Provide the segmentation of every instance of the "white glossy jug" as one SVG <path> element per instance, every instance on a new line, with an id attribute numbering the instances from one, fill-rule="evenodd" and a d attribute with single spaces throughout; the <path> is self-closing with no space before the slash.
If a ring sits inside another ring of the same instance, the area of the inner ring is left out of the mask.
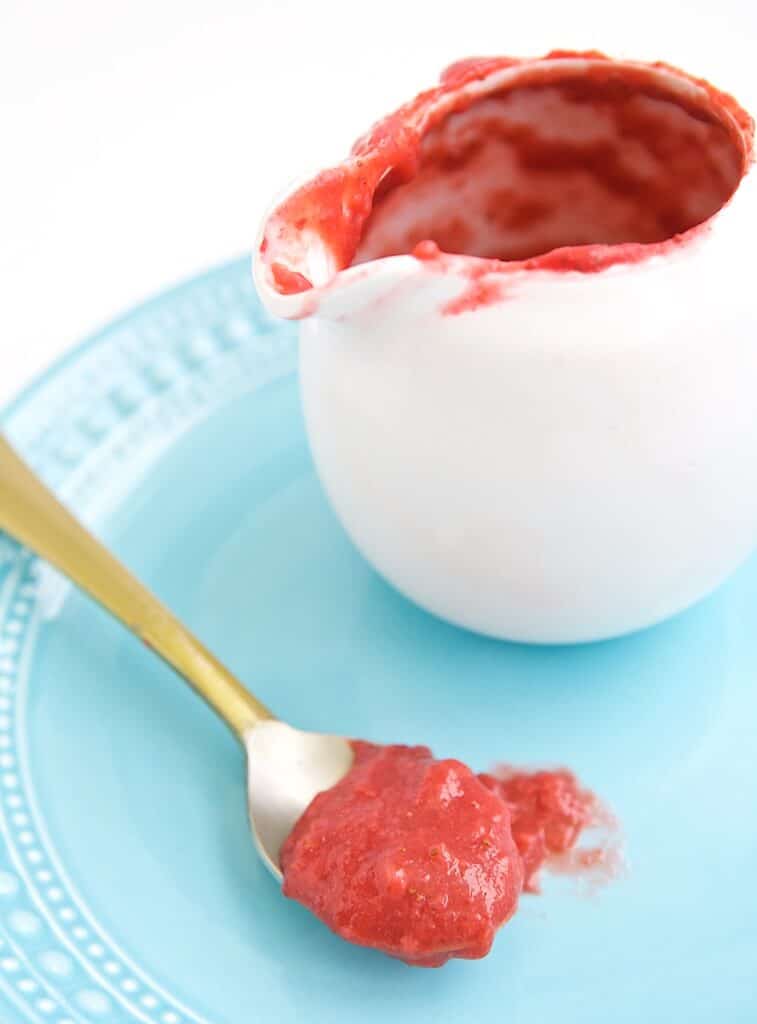
<path id="1" fill-rule="evenodd" d="M 554 54 L 542 59 L 470 61 L 450 69 L 440 85 L 394 114 L 357 143 L 349 160 L 288 194 L 265 220 L 253 262 L 261 299 L 274 315 L 301 319 L 301 385 L 308 433 L 319 475 L 342 523 L 366 558 L 407 597 L 449 621 L 498 637 L 531 642 L 578 642 L 621 634 L 660 621 L 708 593 L 751 553 L 757 541 L 757 271 L 753 257 L 757 179 L 750 169 L 753 122 L 731 98 L 675 69 L 584 55 Z"/>

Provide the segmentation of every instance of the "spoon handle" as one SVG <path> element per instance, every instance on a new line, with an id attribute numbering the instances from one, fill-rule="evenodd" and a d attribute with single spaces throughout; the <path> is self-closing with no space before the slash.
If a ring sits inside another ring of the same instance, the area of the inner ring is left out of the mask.
<path id="1" fill-rule="evenodd" d="M 181 623 L 177 618 L 73 517 L 0 435 L 0 528 L 54 566 L 104 607 L 130 631 L 158 654 L 182 676 L 223 720 L 240 740 L 258 723 L 274 717 Z"/>

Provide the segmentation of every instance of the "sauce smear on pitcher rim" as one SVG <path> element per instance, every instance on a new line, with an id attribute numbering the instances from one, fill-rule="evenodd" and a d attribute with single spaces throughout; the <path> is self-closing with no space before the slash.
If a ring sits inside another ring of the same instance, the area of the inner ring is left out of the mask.
<path id="1" fill-rule="evenodd" d="M 453 65 L 435 86 L 391 114 L 355 143 L 349 158 L 297 189 L 275 209 L 266 223 L 261 253 L 271 284 L 281 295 L 296 294 L 327 284 L 340 270 L 389 255 L 414 254 L 431 266 L 430 246 L 473 264 L 485 262 L 487 275 L 533 270 L 592 273 L 666 253 L 691 239 L 731 198 L 752 161 L 754 121 L 733 98 L 704 81 L 667 65 L 613 60 L 601 54 L 557 51 L 539 59 L 477 58 Z M 470 308 L 501 299 L 504 290 L 485 286 Z"/>

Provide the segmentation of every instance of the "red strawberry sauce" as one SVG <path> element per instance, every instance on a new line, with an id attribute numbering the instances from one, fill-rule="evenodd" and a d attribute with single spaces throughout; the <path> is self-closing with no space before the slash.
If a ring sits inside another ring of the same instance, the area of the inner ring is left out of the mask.
<path id="1" fill-rule="evenodd" d="M 354 767 L 337 785 L 315 797 L 280 850 L 285 894 L 305 905 L 346 941 L 374 948 L 416 966 L 437 967 L 454 957 L 474 959 L 487 955 L 497 931 L 516 911 L 521 891 L 537 891 L 540 868 L 576 847 L 583 830 L 601 821 L 600 805 L 594 795 L 581 788 L 570 771 L 515 772 L 509 769 L 496 775 L 477 775 L 458 760 L 436 760 L 427 747 L 383 746 L 356 740 Z M 591 868 L 601 859 L 601 850 L 585 851 L 577 865 Z"/>
<path id="2" fill-rule="evenodd" d="M 273 211 L 266 224 L 260 250 L 272 288 L 285 295 L 327 285 L 342 269 L 389 256 L 413 254 L 432 272 L 437 255 L 459 255 L 476 280 L 467 304 L 445 311 L 453 315 L 503 300 L 507 289 L 479 281 L 484 274 L 510 275 L 526 270 L 591 273 L 661 255 L 691 240 L 729 200 L 753 160 L 754 124 L 749 114 L 731 97 L 706 82 L 668 65 L 613 60 L 600 53 L 555 51 L 540 59 L 478 58 L 456 63 L 443 74 L 439 83 L 383 119 L 355 143 L 348 158 L 298 188 Z"/>

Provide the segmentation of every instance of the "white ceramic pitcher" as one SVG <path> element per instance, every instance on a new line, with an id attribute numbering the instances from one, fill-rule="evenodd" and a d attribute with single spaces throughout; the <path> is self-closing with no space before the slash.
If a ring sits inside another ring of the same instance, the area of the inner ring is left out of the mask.
<path id="1" fill-rule="evenodd" d="M 367 559 L 407 597 L 449 621 L 498 637 L 531 642 L 577 642 L 623 634 L 666 618 L 707 594 L 751 553 L 757 541 L 757 272 L 753 257 L 757 186 L 752 161 L 753 122 L 732 98 L 674 68 L 559 52 L 536 60 L 490 59 L 455 64 L 437 86 L 383 121 L 357 143 L 349 159 L 287 194 L 266 219 L 254 254 L 254 276 L 264 304 L 276 316 L 301 319 L 301 385 L 308 433 L 319 475 L 344 527 Z"/>

